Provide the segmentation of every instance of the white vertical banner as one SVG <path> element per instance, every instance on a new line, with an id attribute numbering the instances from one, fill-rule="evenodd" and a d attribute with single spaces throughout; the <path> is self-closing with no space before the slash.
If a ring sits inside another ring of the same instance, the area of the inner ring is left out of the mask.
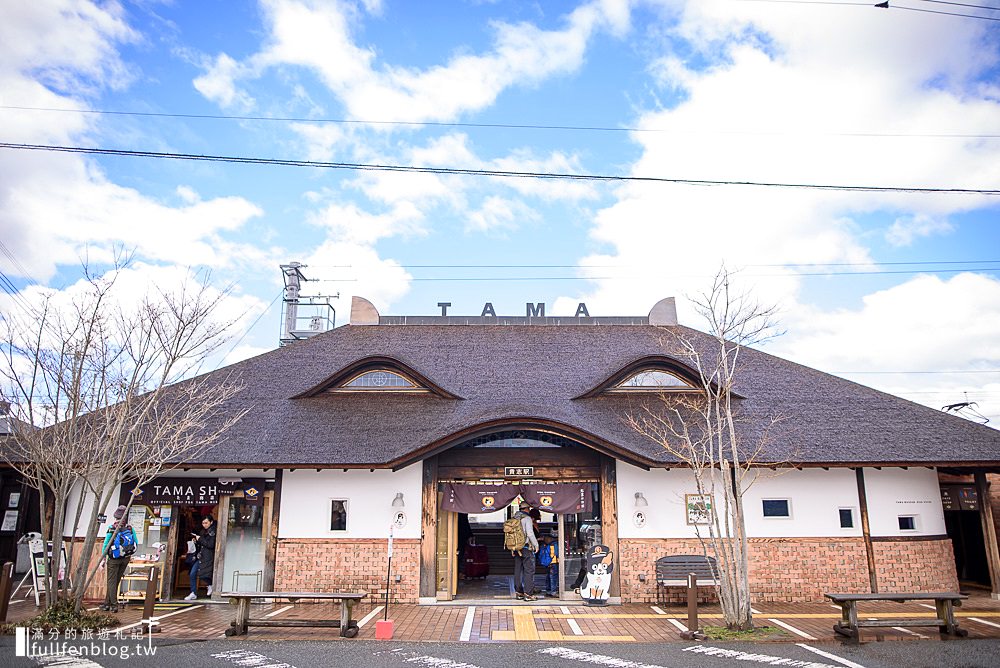
<path id="1" fill-rule="evenodd" d="M 390 559 L 393 555 L 393 525 L 390 525 L 389 529 L 388 546 L 388 556 Z"/>

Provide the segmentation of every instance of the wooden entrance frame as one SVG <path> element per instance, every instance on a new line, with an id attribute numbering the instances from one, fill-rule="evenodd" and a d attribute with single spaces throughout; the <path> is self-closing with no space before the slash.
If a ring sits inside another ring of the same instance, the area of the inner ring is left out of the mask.
<path id="1" fill-rule="evenodd" d="M 437 600 L 436 528 L 441 515 L 438 509 L 438 486 L 441 481 L 471 481 L 504 479 L 504 468 L 510 466 L 534 466 L 533 479 L 545 479 L 555 481 L 598 481 L 601 497 L 602 540 L 618 558 L 618 521 L 616 459 L 581 443 L 578 448 L 456 448 L 447 450 L 423 459 L 422 485 L 421 550 L 419 597 L 421 603 L 431 603 Z M 620 568 L 614 568 L 609 594 L 613 597 L 620 597 Z"/>
<path id="2" fill-rule="evenodd" d="M 978 471 L 973 474 L 979 503 L 979 512 L 983 533 L 987 562 L 991 583 L 991 599 L 1000 600 L 1000 546 L 997 539 L 996 527 L 994 522 L 991 493 L 990 489 L 991 485 L 984 472 Z"/>

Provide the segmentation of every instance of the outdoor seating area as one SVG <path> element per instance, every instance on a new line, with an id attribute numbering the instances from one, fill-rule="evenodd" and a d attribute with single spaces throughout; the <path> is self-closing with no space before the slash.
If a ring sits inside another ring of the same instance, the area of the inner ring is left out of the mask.
<path id="1" fill-rule="evenodd" d="M 582 642 L 684 642 L 687 617 L 684 607 L 641 604 L 599 607 L 580 605 L 495 605 L 485 606 L 392 604 L 388 617 L 395 621 L 394 640 L 475 643 L 537 641 Z M 848 638 L 833 631 L 833 625 L 842 619 L 841 608 L 825 600 L 806 603 L 754 603 L 755 625 L 772 629 L 767 642 L 841 642 L 856 643 L 954 640 L 954 636 L 910 624 L 913 620 L 935 623 L 938 618 L 933 606 L 917 600 L 904 602 L 873 600 L 865 603 L 860 616 L 907 621 L 908 626 L 866 628 L 859 638 Z M 249 619 L 282 623 L 256 626 L 252 635 L 229 636 L 229 641 L 239 648 L 244 639 L 272 641 L 303 640 L 338 642 L 347 638 L 316 622 L 331 621 L 331 601 L 302 599 L 293 604 L 277 599 L 258 604 L 248 599 Z M 156 613 L 161 630 L 157 638 L 203 640 L 224 638 L 234 622 L 233 605 L 205 603 L 158 603 Z M 992 600 L 987 593 L 974 593 L 954 612 L 956 623 L 968 632 L 968 639 L 1000 638 L 1000 601 Z M 381 601 L 369 597 L 354 602 L 350 628 L 356 628 L 359 640 L 375 640 L 375 623 L 385 615 Z M 142 607 L 131 605 L 115 616 L 121 626 L 110 630 L 128 634 L 142 631 Z M 718 604 L 701 605 L 699 617 L 702 628 L 722 625 Z M 11 605 L 10 620 L 26 619 L 38 612 L 28 601 Z"/>
<path id="2" fill-rule="evenodd" d="M 702 555 L 674 555 L 662 557 L 655 562 L 657 593 L 657 601 L 663 604 L 667 599 L 666 592 L 669 587 L 687 588 L 689 583 L 689 575 L 693 574 L 695 578 L 695 586 L 715 586 L 718 580 L 718 568 L 715 558 Z"/>
<path id="3" fill-rule="evenodd" d="M 236 607 L 235 619 L 225 632 L 226 636 L 247 635 L 249 626 L 266 627 L 314 627 L 339 628 L 341 637 L 352 638 L 358 635 L 358 627 L 352 618 L 352 612 L 356 604 L 367 596 L 366 592 L 358 593 L 288 592 L 225 592 L 220 595 L 230 600 Z M 303 600 L 319 602 L 326 601 L 335 604 L 340 603 L 338 613 L 316 618 L 296 618 L 267 615 L 263 617 L 251 618 L 252 602 L 265 600 L 282 601 L 286 600 L 293 604 Z"/>
<path id="4" fill-rule="evenodd" d="M 963 600 L 969 599 L 967 595 L 955 592 L 942 592 L 938 593 L 852 593 L 846 594 L 828 593 L 823 596 L 842 608 L 842 619 L 834 625 L 834 632 L 848 637 L 859 638 L 860 628 L 887 628 L 937 626 L 941 633 L 963 637 L 968 635 L 967 630 L 960 628 L 955 618 L 954 608 L 960 606 Z M 903 603 L 923 600 L 934 602 L 936 614 L 934 618 L 901 616 L 887 618 L 880 614 L 877 618 L 859 616 L 858 603 L 889 602 Z"/>

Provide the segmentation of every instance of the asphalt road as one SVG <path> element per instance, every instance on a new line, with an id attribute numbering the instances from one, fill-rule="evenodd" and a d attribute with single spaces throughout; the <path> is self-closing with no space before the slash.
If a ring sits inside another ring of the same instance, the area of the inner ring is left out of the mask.
<path id="1" fill-rule="evenodd" d="M 13 667 L 54 666 L 80 668 L 136 666 L 210 668 L 310 668 L 315 667 L 388 668 L 420 667 L 445 668 L 751 668 L 755 666 L 795 666 L 802 668 L 1000 668 L 1000 640 L 910 641 L 851 643 L 767 644 L 725 643 L 598 644 L 548 643 L 414 643 L 363 641 L 320 642 L 214 641 L 154 641 L 155 654 L 149 655 L 146 641 L 107 641 L 103 650 L 115 655 L 76 657 L 72 655 L 24 658 L 16 657 L 13 638 L 0 638 L 0 665 Z"/>

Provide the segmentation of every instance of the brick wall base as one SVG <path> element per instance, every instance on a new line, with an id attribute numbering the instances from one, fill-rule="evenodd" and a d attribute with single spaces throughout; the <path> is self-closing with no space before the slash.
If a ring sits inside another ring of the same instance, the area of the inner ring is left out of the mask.
<path id="1" fill-rule="evenodd" d="M 873 545 L 876 567 L 876 574 L 880 592 L 924 591 L 926 592 L 959 591 L 959 585 L 955 565 L 955 559 L 951 539 L 931 541 L 875 541 Z"/>
<path id="2" fill-rule="evenodd" d="M 385 595 L 387 566 L 387 539 L 278 539 L 274 591 L 368 592 L 370 600 L 382 601 Z M 392 580 L 390 590 L 390 601 L 398 603 L 417 603 L 419 589 L 420 539 L 395 539 L 393 543 Z M 400 582 L 394 582 L 396 575 L 402 576 Z"/>
<path id="3" fill-rule="evenodd" d="M 750 585 L 753 602 L 800 602 L 821 600 L 824 592 L 869 592 L 867 561 L 863 538 L 831 538 L 759 538 L 750 540 Z M 916 591 L 957 591 L 958 586 L 951 540 L 923 541 L 875 541 L 874 548 L 879 589 L 883 592 Z M 655 560 L 664 556 L 686 554 L 703 554 L 704 550 L 697 539 L 664 539 L 656 540 L 620 539 L 618 564 L 623 602 L 656 603 Z M 668 604 L 686 602 L 686 590 L 678 587 L 666 590 Z M 699 588 L 699 600 L 715 600 L 711 588 Z M 645 574 L 645 582 L 640 582 L 639 574 Z"/>

